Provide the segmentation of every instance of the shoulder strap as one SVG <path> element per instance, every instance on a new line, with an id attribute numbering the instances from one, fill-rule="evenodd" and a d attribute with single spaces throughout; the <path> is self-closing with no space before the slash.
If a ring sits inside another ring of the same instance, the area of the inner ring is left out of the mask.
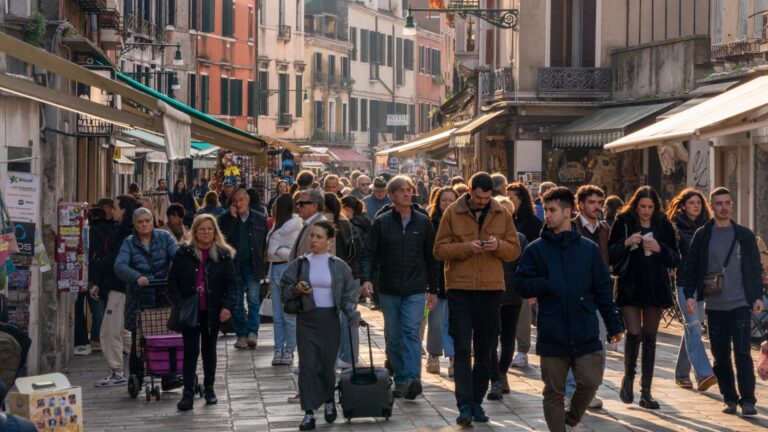
<path id="1" fill-rule="evenodd" d="M 738 240 L 736 227 L 734 225 L 734 238 L 727 255 L 723 266 L 723 270 L 720 272 L 724 272 L 728 266 L 732 253 Z"/>

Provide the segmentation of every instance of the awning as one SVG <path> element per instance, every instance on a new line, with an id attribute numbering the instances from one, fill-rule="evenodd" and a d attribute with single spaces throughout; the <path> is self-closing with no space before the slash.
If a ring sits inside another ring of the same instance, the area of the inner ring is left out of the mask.
<path id="1" fill-rule="evenodd" d="M 478 129 L 485 124 L 490 121 L 506 112 L 505 110 L 501 110 L 488 113 L 479 116 L 472 120 L 468 123 L 455 131 L 453 135 L 461 135 L 474 133 Z"/>
<path id="2" fill-rule="evenodd" d="M 689 93 L 691 95 L 695 95 L 700 96 L 718 94 L 723 92 L 738 84 L 740 81 L 727 81 L 727 82 L 705 85 L 696 88 Z"/>
<path id="3" fill-rule="evenodd" d="M 768 76 L 761 76 L 712 98 L 702 103 L 606 145 L 605 148 L 612 151 L 622 151 L 696 139 L 704 139 L 742 132 L 768 126 L 768 120 L 763 116 L 756 118 L 748 118 L 755 111 L 766 106 L 768 102 Z"/>
<path id="4" fill-rule="evenodd" d="M 169 160 L 165 152 L 154 151 L 145 154 L 145 158 L 147 162 L 152 163 L 167 164 Z"/>
<path id="5" fill-rule="evenodd" d="M 697 97 L 699 98 L 690 99 L 679 105 L 657 116 L 656 119 L 659 120 L 665 119 L 702 103 L 710 99 L 710 97 Z"/>
<path id="6" fill-rule="evenodd" d="M 371 162 L 368 157 L 351 148 L 335 147 L 330 147 L 327 152 L 340 163 L 338 165 L 345 167 L 364 167 Z"/>
<path id="7" fill-rule="evenodd" d="M 323 169 L 325 168 L 325 164 L 319 161 L 313 160 L 304 161 L 302 160 L 300 165 L 304 168 L 314 168 Z"/>
<path id="8" fill-rule="evenodd" d="M 607 143 L 623 137 L 631 126 L 674 104 L 673 102 L 658 104 L 608 108 L 599 109 L 555 131 L 552 137 L 552 143 L 555 148 L 587 148 L 592 147 L 599 148 Z"/>
<path id="9" fill-rule="evenodd" d="M 449 145 L 451 134 L 455 132 L 455 128 L 449 129 L 439 129 L 426 134 L 422 135 L 414 141 L 404 145 L 377 152 L 376 156 L 391 155 L 400 158 L 406 157 L 436 149 L 440 147 Z"/>
<path id="10" fill-rule="evenodd" d="M 134 162 L 126 157 L 122 156 L 113 160 L 117 165 L 117 174 L 130 175 L 134 174 Z"/>
<path id="11" fill-rule="evenodd" d="M 120 132 L 121 136 L 125 139 L 131 140 L 144 147 L 156 150 L 165 151 L 165 142 L 164 137 L 138 129 L 127 129 Z"/>

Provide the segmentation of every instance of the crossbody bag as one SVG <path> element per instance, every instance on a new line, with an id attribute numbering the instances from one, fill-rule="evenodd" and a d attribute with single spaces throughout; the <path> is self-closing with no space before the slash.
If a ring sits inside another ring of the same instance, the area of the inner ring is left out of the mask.
<path id="1" fill-rule="evenodd" d="M 730 259 L 736 244 L 738 240 L 737 239 L 736 233 L 734 233 L 734 239 L 731 245 L 722 268 L 719 272 L 709 272 L 704 275 L 703 282 L 703 293 L 705 297 L 721 294 L 723 290 L 725 272 L 729 264 Z"/>

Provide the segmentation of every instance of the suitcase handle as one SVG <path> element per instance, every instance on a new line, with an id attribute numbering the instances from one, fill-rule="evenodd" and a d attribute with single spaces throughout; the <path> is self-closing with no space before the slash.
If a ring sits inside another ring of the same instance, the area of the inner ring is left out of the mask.
<path id="1" fill-rule="evenodd" d="M 366 327 L 367 329 L 366 333 L 367 335 L 369 349 L 370 363 L 370 373 L 375 373 L 375 368 L 373 362 L 372 345 L 369 324 L 362 320 L 358 323 L 360 327 Z M 352 343 L 353 338 L 352 335 L 352 327 L 348 326 L 348 331 L 350 339 L 350 349 L 352 364 L 353 376 L 358 374 L 357 367 L 356 367 L 354 347 Z"/>

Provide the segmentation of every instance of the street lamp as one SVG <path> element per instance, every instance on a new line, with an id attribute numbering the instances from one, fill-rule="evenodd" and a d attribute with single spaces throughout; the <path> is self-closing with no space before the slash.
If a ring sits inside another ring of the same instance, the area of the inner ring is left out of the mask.
<path id="1" fill-rule="evenodd" d="M 466 19 L 469 14 L 483 20 L 498 28 L 507 29 L 518 30 L 519 9 L 483 9 L 468 7 L 462 7 L 450 6 L 447 8 L 415 8 L 409 7 L 405 25 L 403 32 L 403 36 L 416 36 L 416 30 L 412 12 L 437 12 L 452 13 L 460 16 L 461 18 Z"/>
<path id="2" fill-rule="evenodd" d="M 181 87 L 179 82 L 177 73 L 175 72 L 173 72 L 172 80 L 172 84 L 171 86 L 172 90 L 179 90 Z"/>
<path id="3" fill-rule="evenodd" d="M 177 43 L 176 48 L 175 55 L 173 61 L 173 65 L 176 66 L 182 66 L 185 64 L 184 63 L 180 49 L 180 45 L 178 44 Z"/>
<path id="4" fill-rule="evenodd" d="M 128 43 L 120 53 L 120 57 L 131 51 L 136 48 L 153 47 L 158 47 L 162 49 L 166 47 L 176 47 L 176 49 L 173 61 L 173 66 L 183 66 L 184 62 L 182 56 L 179 43 L 174 44 L 164 43 Z"/>

